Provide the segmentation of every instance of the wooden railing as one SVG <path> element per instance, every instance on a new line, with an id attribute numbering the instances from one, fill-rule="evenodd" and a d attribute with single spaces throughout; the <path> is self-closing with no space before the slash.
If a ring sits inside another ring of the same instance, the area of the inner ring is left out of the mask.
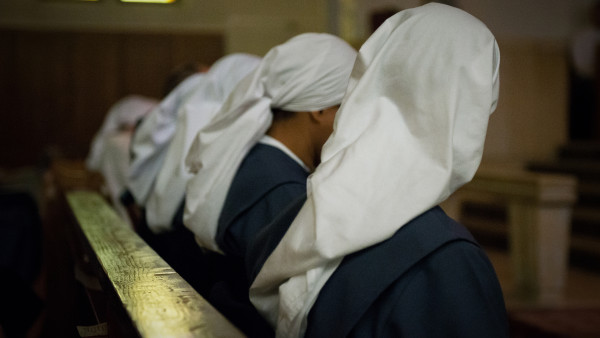
<path id="1" fill-rule="evenodd" d="M 100 280 L 105 279 L 109 289 L 103 288 L 105 292 L 114 293 L 125 310 L 136 331 L 143 337 L 239 337 L 244 335 L 204 299 L 185 281 L 134 232 L 117 215 L 104 199 L 96 193 L 88 191 L 73 191 L 67 193 L 66 197 L 71 210 L 94 256 L 102 270 Z"/>
<path id="2" fill-rule="evenodd" d="M 63 322 L 46 331 L 50 335 L 70 335 L 75 325 L 81 336 L 139 337 L 243 337 L 244 335 L 198 293 L 151 248 L 138 235 L 124 220 L 119 217 L 106 198 L 98 192 L 98 177 L 92 173 L 86 172 L 81 162 L 60 160 L 54 163 L 46 189 L 49 215 L 46 229 L 48 254 L 54 258 L 48 260 L 49 316 L 52 322 Z M 82 324 L 72 320 L 82 308 L 71 303 L 86 304 L 83 310 L 90 309 L 95 318 Z M 83 285 L 84 293 L 73 291 L 83 287 L 77 285 Z M 57 285 L 70 285 L 56 289 Z M 73 302 L 72 297 L 81 299 Z"/>
<path id="3" fill-rule="evenodd" d="M 461 219 L 461 204 L 467 201 L 484 201 L 506 206 L 507 210 L 509 252 L 513 277 L 513 285 L 509 296 L 519 300 L 547 303 L 556 302 L 562 299 L 568 271 L 568 258 L 572 209 L 577 197 L 576 179 L 568 175 L 555 175 L 535 173 L 503 168 L 481 168 L 472 181 L 460 189 L 443 204 L 443 208 L 454 218 Z"/>

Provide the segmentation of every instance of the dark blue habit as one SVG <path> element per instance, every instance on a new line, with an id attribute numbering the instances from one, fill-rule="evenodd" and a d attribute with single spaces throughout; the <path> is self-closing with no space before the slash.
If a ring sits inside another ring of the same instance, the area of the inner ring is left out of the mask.
<path id="1" fill-rule="evenodd" d="M 434 207 L 400 228 L 390 239 L 347 256 L 322 289 L 308 316 L 306 337 L 508 337 L 508 322 L 502 293 L 494 270 L 486 255 L 466 229 L 447 216 L 439 207 Z M 253 281 L 265 261 L 277 245 L 303 204 L 304 199 L 300 199 L 286 210 L 275 222 L 264 228 L 258 236 L 246 260 L 249 280 Z"/>
<path id="2" fill-rule="evenodd" d="M 243 264 L 243 259 L 256 234 L 266 225 L 273 221 L 290 203 L 305 195 L 308 172 L 299 164 L 278 148 L 260 143 L 252 148 L 240 165 L 229 189 L 219 220 L 216 238 L 217 243 L 230 261 L 221 275 L 225 276 L 223 280 L 214 284 L 208 299 L 211 303 L 246 334 L 251 337 L 270 337 L 274 335 L 273 330 L 254 308 L 248 298 L 249 286 Z"/>
<path id="3" fill-rule="evenodd" d="M 306 181 L 309 173 L 299 164 L 282 151 L 272 146 L 259 143 L 252 148 L 241 164 L 230 186 L 219 220 L 216 241 L 220 248 L 229 256 L 241 257 L 245 256 L 248 244 L 258 231 L 264 226 L 272 221 L 286 207 L 298 197 L 306 193 Z"/>

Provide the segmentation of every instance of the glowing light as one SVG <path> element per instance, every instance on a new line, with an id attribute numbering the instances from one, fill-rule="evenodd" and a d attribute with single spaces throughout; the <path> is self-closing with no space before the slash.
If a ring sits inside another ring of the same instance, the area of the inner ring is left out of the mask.
<path id="1" fill-rule="evenodd" d="M 175 2 L 177 0 L 121 0 L 121 2 L 128 3 L 145 3 L 164 4 L 170 4 Z"/>

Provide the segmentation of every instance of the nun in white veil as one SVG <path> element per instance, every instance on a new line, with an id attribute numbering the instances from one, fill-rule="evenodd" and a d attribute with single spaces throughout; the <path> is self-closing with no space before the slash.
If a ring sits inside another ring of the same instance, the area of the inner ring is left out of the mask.
<path id="1" fill-rule="evenodd" d="M 160 103 L 155 99 L 138 95 L 129 95 L 119 100 L 110 108 L 100 129 L 94 137 L 86 162 L 87 168 L 101 173 L 104 178 L 106 186 L 116 210 L 122 216 L 124 220 L 129 221 L 128 214 L 121 202 L 120 197 L 127 184 L 127 176 L 130 156 L 129 151 L 134 125 Z"/>
<path id="2" fill-rule="evenodd" d="M 186 195 L 184 223 L 194 233 L 200 246 L 218 252 L 222 251 L 215 239 L 219 219 L 234 177 L 242 161 L 251 149 L 259 142 L 263 142 L 266 133 L 273 123 L 272 109 L 278 109 L 290 112 L 304 112 L 323 111 L 340 104 L 347 84 L 351 67 L 356 57 L 356 52 L 348 43 L 333 35 L 321 33 L 305 33 L 294 37 L 282 44 L 271 49 L 254 72 L 239 83 L 214 119 L 204 128 L 199 131 L 187 155 L 186 163 L 194 177 L 190 179 Z M 284 146 L 280 145 L 288 155 L 300 162 L 299 154 L 295 154 Z M 307 170 L 313 163 L 301 163 Z M 307 144 L 313 141 L 309 135 Z"/>
<path id="3" fill-rule="evenodd" d="M 150 112 L 159 102 L 155 99 L 138 95 L 129 95 L 119 100 L 110 108 L 100 129 L 94 137 L 88 156 L 86 159 L 86 165 L 89 169 L 98 171 L 101 170 L 101 164 L 103 153 L 106 149 L 105 144 L 108 137 L 122 130 L 131 132 L 138 120 L 142 118 Z"/>
<path id="4" fill-rule="evenodd" d="M 238 83 L 247 75 L 258 66 L 261 59 L 255 55 L 237 53 L 225 56 L 215 62 L 206 74 L 205 79 L 182 104 L 177 113 L 177 120 L 174 136 L 168 147 L 163 165 L 158 174 L 148 198 L 146 205 L 146 220 L 151 231 L 158 233 L 172 229 L 173 219 L 184 198 L 187 181 L 193 176 L 185 168 L 185 157 L 196 134 L 201 129 L 216 115 L 222 105 Z M 174 221 L 182 224 L 182 219 Z"/>
<path id="5" fill-rule="evenodd" d="M 189 76 L 175 87 L 143 120 L 136 130 L 131 142 L 131 153 L 132 157 L 127 174 L 127 188 L 138 206 L 145 206 L 157 175 L 161 168 L 169 145 L 175 134 L 177 113 L 182 103 L 199 87 L 207 80 L 207 75 L 203 73 L 197 73 Z"/>
<path id="6" fill-rule="evenodd" d="M 489 117 L 496 107 L 499 82 L 499 50 L 494 37 L 484 24 L 461 10 L 444 5 L 433 3 L 401 12 L 386 21 L 360 49 L 342 106 L 337 114 L 333 133 L 323 148 L 322 162 L 308 180 L 306 202 L 296 205 L 263 230 L 246 262 L 252 284 L 250 294 L 251 301 L 275 329 L 278 337 L 323 336 L 432 336 L 485 337 L 507 336 L 506 315 L 502 294 L 493 267 L 466 229 L 449 218 L 437 205 L 473 177 L 480 163 Z"/>
<path id="7" fill-rule="evenodd" d="M 243 257 L 247 249 L 246 245 L 256 233 L 290 203 L 306 193 L 306 178 L 320 158 L 318 154 L 332 130 L 333 118 L 343 97 L 357 53 L 348 43 L 333 35 L 321 33 L 303 33 L 269 50 L 255 71 L 240 82 L 216 116 L 206 127 L 200 130 L 190 149 L 186 162 L 194 174 L 186 193 L 184 224 L 195 234 L 199 245 L 210 250 L 223 252 L 230 264 L 223 266 L 225 276 L 212 287 L 208 300 L 249 336 L 267 337 L 274 332 L 252 306 L 248 298 L 248 285 L 243 267 Z"/>

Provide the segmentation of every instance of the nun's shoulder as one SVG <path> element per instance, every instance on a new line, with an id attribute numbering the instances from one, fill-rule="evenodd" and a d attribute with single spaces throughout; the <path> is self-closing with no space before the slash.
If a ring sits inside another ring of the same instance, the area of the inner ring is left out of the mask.
<path id="1" fill-rule="evenodd" d="M 477 336 L 469 333 L 490 329 L 504 331 L 506 315 L 502 294 L 494 269 L 483 251 L 465 228 L 447 216 L 440 208 L 436 207 L 422 214 L 401 228 L 389 240 L 347 256 L 323 288 L 309 315 L 307 334 L 318 337 L 340 332 L 344 335 L 365 336 L 393 336 L 395 332 L 401 332 L 403 336 L 446 335 L 455 330 L 458 336 Z M 472 317 L 478 317 L 478 324 L 470 327 Z M 431 319 L 431 326 L 422 324 Z M 336 313 L 344 313 L 344 317 L 337 317 Z M 453 319 L 447 325 L 446 317 Z"/>
<path id="2" fill-rule="evenodd" d="M 382 337 L 401 336 L 414 337 L 423 336 L 486 337 L 508 337 L 508 322 L 502 292 L 494 271 L 486 256 L 479 247 L 468 241 L 459 240 L 447 243 L 420 261 L 382 292 L 352 329 L 350 336 L 361 337 L 366 335 Z"/>

